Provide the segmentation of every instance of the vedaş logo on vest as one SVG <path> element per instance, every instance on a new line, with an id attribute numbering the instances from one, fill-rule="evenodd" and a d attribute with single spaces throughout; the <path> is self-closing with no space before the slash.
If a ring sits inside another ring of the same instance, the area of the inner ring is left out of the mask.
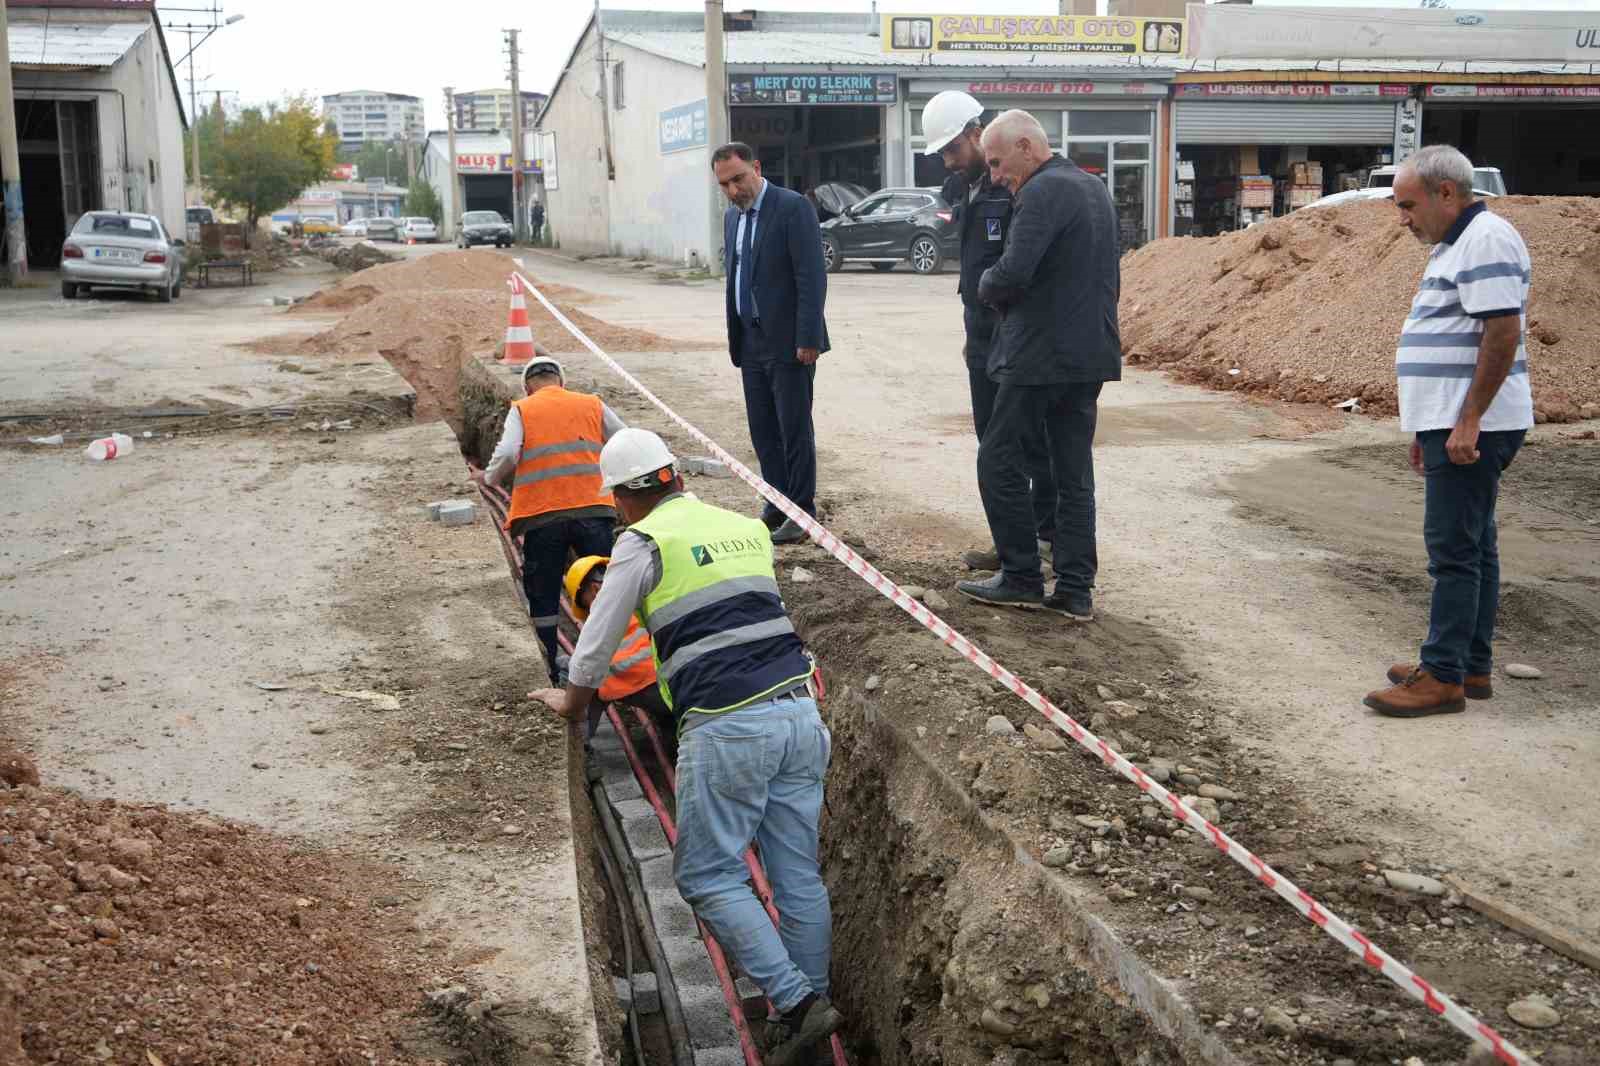
<path id="1" fill-rule="evenodd" d="M 698 566 L 704 566 L 712 564 L 718 556 L 760 554 L 766 550 L 761 543 L 751 538 L 733 538 L 704 544 L 691 546 L 691 553 Z"/>

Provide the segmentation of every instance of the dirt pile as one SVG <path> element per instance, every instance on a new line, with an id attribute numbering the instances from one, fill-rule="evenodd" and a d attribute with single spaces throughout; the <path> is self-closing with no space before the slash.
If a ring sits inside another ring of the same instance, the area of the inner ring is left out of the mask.
<path id="1" fill-rule="evenodd" d="M 398 1048 L 395 1038 L 414 1030 L 423 992 L 449 979 L 407 946 L 406 919 L 398 898 L 370 894 L 360 874 L 257 830 L 163 809 L 89 800 L 69 791 L 24 784 L 0 792 L 0 957 L 6 960 L 0 988 L 0 1060 L 9 1066 L 53 1062 L 365 1065 L 369 1063 L 419 1061 Z"/>
<path id="2" fill-rule="evenodd" d="M 1220 388 L 1256 392 L 1295 402 L 1336 403 L 1357 397 L 1368 413 L 1395 414 L 1394 350 L 1429 252 L 1399 226 L 1389 201 L 1362 201 L 1327 209 L 1303 210 L 1261 226 L 1215 238 L 1173 238 L 1154 242 L 1123 257 L 1120 317 L 1128 362 L 1170 368 L 1183 379 Z M 1582 405 L 1600 402 L 1600 316 L 1592 296 L 1600 287 L 1600 202 L 1586 198 L 1514 196 L 1492 200 L 1489 208 L 1514 223 L 1527 244 L 1534 265 L 1527 342 L 1538 421 L 1561 421 L 1583 418 Z"/>

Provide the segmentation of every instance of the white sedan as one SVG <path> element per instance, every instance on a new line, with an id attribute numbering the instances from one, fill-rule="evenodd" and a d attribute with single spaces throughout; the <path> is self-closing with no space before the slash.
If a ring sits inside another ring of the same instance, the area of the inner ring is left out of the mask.
<path id="1" fill-rule="evenodd" d="M 1331 207 L 1358 200 L 1392 199 L 1394 192 L 1392 187 L 1368 187 L 1334 193 L 1319 199 L 1305 206 L 1311 208 Z M 1499 194 L 1483 189 L 1474 189 L 1475 195 L 1480 198 L 1495 198 Z"/>
<path id="2" fill-rule="evenodd" d="M 438 229 L 432 220 L 424 217 L 408 217 L 402 219 L 398 239 L 407 243 L 429 243 L 438 241 Z"/>
<path id="3" fill-rule="evenodd" d="M 366 218 L 352 218 L 340 228 L 341 236 L 362 238 L 367 236 L 368 232 Z"/>

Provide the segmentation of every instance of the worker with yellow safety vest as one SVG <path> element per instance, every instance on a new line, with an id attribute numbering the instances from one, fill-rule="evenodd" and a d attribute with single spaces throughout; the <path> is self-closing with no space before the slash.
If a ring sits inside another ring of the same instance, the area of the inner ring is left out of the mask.
<path id="1" fill-rule="evenodd" d="M 616 526 L 613 496 L 601 483 L 599 460 L 601 447 L 625 425 L 597 396 L 566 390 L 561 364 L 547 356 L 537 356 L 523 368 L 522 379 L 526 395 L 512 404 L 499 442 L 486 469 L 474 477 L 493 485 L 512 477 L 512 492 L 505 526 L 513 537 L 522 537 L 524 589 L 536 631 L 542 643 L 552 683 L 560 684 L 557 666 L 557 632 L 560 591 L 569 556 L 608 555 Z"/>
<path id="2" fill-rule="evenodd" d="M 678 718 L 676 883 L 677 889 L 782 1015 L 769 1029 L 779 1035 L 765 1061 L 772 1066 L 798 1064 L 843 1024 L 828 998 L 832 913 L 818 863 L 818 822 L 832 742 L 807 686 L 814 667 L 786 612 L 775 577 L 771 534 L 762 521 L 705 503 L 684 492 L 674 457 L 660 437 L 641 429 L 623 429 L 607 443 L 600 456 L 603 487 L 612 490 L 627 527 L 611 552 L 607 573 L 572 655 L 565 694 L 547 699 L 568 720 L 579 720 L 606 679 L 635 614 L 648 632 L 662 698 Z M 743 855 L 753 841 L 758 842 L 784 926 L 780 935 L 749 885 Z"/>

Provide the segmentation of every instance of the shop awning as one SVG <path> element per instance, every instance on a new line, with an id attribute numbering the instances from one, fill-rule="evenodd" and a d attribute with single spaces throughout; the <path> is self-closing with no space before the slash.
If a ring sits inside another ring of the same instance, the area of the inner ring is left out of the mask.
<path id="1" fill-rule="evenodd" d="M 81 70 L 109 68 L 117 63 L 151 28 L 150 22 L 80 23 L 54 18 L 46 22 L 11 22 L 7 30 L 11 66 L 18 70 Z"/>

